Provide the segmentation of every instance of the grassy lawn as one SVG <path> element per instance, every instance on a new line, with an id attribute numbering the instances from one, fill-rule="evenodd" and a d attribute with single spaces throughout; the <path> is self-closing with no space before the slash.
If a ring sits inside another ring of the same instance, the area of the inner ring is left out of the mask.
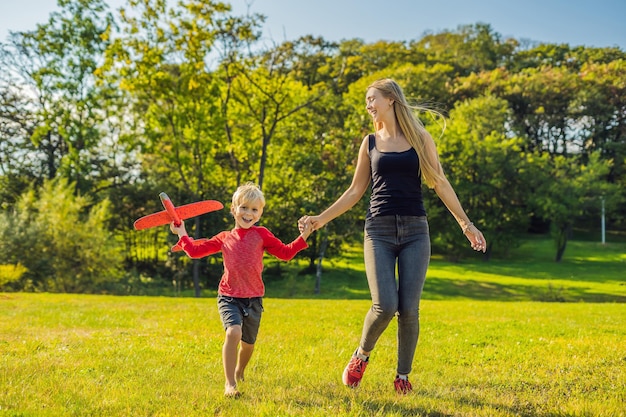
<path id="1" fill-rule="evenodd" d="M 212 293 L 200 298 L 98 296 L 58 294 L 0 294 L 0 416 L 468 416 L 626 416 L 626 329 L 625 244 L 598 245 L 571 241 L 565 260 L 559 264 L 541 256 L 545 242 L 528 242 L 510 260 L 485 263 L 477 259 L 454 265 L 433 259 L 421 312 L 421 336 L 411 377 L 416 392 L 403 398 L 395 394 L 392 383 L 395 372 L 395 320 L 383 335 L 373 355 L 361 387 L 351 390 L 341 384 L 341 371 L 358 342 L 364 314 L 369 307 L 359 248 L 352 248 L 323 275 L 321 295 L 312 295 L 313 277 L 287 272 L 282 280 L 268 283 L 268 295 L 258 343 L 241 389 L 245 394 L 237 400 L 224 398 L 221 353 L 223 333 Z"/>
<path id="2" fill-rule="evenodd" d="M 428 271 L 423 298 L 429 300 L 448 300 L 533 301 L 585 302 L 626 302 L 626 243 L 603 244 L 592 242 L 569 241 L 565 258 L 559 263 L 554 262 L 552 242 L 544 239 L 529 239 L 506 260 L 495 259 L 485 263 L 478 255 L 461 263 L 451 263 L 434 256 Z M 277 282 L 270 282 L 267 287 L 267 296 L 294 298 L 369 299 L 369 292 L 365 278 L 361 247 L 347 247 L 340 259 L 324 263 L 325 271 L 322 276 L 320 295 L 314 294 L 315 276 L 301 276 L 286 274 L 286 278 Z"/>

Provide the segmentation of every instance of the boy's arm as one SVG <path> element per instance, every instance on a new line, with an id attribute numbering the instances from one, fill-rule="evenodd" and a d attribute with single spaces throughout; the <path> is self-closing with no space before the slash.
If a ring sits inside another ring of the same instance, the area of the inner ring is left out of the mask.
<path id="1" fill-rule="evenodd" d="M 178 227 L 172 222 L 170 226 L 171 231 L 179 236 L 179 240 L 177 243 L 190 258 L 201 258 L 221 251 L 222 245 L 222 233 L 219 234 L 209 239 L 205 239 L 197 241 L 190 237 L 189 238 L 183 221 Z"/>
<path id="2" fill-rule="evenodd" d="M 276 237 L 267 229 L 263 227 L 259 227 L 258 230 L 263 239 L 264 245 L 264 250 L 268 253 L 282 260 L 289 261 L 300 251 L 307 248 L 308 245 L 303 237 L 305 233 L 303 233 L 291 243 L 285 244 Z"/>

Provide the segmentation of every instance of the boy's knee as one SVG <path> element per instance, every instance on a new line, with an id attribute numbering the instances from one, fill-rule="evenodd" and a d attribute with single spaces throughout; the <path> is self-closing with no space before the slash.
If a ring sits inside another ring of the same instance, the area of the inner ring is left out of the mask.
<path id="1" fill-rule="evenodd" d="M 235 326 L 231 326 L 226 329 L 226 337 L 229 338 L 236 338 L 237 340 L 241 339 L 242 335 L 242 327 L 239 325 L 233 325 Z"/>

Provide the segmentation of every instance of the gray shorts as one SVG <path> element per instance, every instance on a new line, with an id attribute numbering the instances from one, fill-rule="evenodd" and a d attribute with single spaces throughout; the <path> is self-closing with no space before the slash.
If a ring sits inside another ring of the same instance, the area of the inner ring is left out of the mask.
<path id="1" fill-rule="evenodd" d="M 240 325 L 242 328 L 242 341 L 249 344 L 255 344 L 258 333 L 263 310 L 262 297 L 246 298 L 236 298 L 218 294 L 217 301 L 218 305 L 218 309 L 223 326 L 225 330 L 234 325 Z"/>

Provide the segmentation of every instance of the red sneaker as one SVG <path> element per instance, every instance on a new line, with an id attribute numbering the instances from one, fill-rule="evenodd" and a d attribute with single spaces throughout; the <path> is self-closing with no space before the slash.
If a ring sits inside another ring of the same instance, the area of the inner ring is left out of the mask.
<path id="1" fill-rule="evenodd" d="M 356 356 L 356 351 L 355 353 L 344 370 L 342 378 L 343 383 L 348 386 L 354 388 L 358 387 L 362 378 L 366 368 L 369 362 L 369 358 L 363 360 Z"/>
<path id="2" fill-rule="evenodd" d="M 412 386 L 410 382 L 409 382 L 407 378 L 406 380 L 399 377 L 396 377 L 395 381 L 394 382 L 394 386 L 397 393 L 402 394 L 407 394 L 412 391 Z"/>

